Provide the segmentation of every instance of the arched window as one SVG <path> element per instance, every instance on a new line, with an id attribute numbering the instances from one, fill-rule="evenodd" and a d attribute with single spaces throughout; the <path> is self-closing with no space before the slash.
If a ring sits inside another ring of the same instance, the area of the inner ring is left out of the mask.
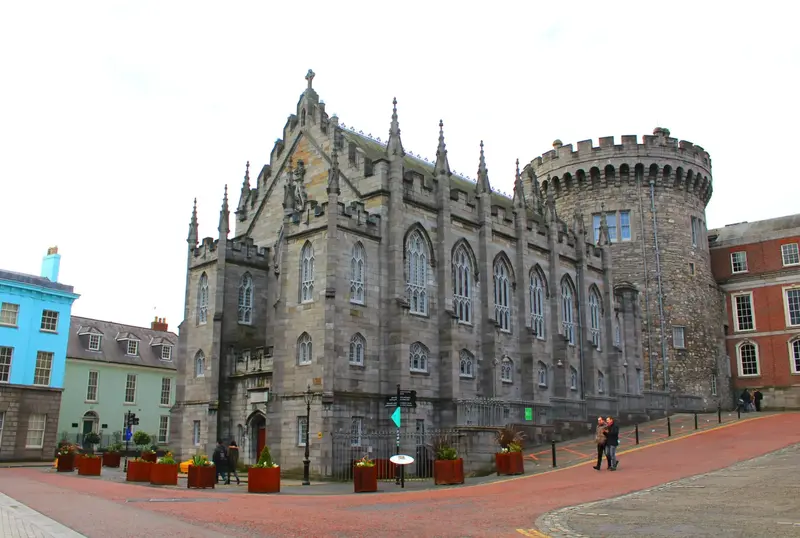
<path id="1" fill-rule="evenodd" d="M 760 366 L 759 362 L 758 349 L 756 344 L 748 341 L 738 344 L 737 351 L 739 370 L 739 376 L 743 377 L 750 376 L 756 376 L 760 375 Z"/>
<path id="2" fill-rule="evenodd" d="M 407 280 L 406 284 L 407 292 L 407 296 L 410 306 L 410 313 L 424 315 L 428 314 L 427 285 L 427 271 L 429 255 L 426 243 L 420 232 L 415 230 L 409 235 L 406 246 L 407 270 Z"/>
<path id="3" fill-rule="evenodd" d="M 570 367 L 570 389 L 573 390 L 577 390 L 578 388 L 578 371 L 574 367 Z"/>
<path id="4" fill-rule="evenodd" d="M 470 323 L 473 321 L 471 300 L 472 294 L 472 267 L 471 260 L 464 244 L 458 246 L 453 256 L 453 307 L 458 318 L 459 322 Z"/>
<path id="5" fill-rule="evenodd" d="M 598 371 L 597 376 L 597 390 L 598 394 L 603 394 L 605 391 L 605 382 L 604 375 L 602 372 Z"/>
<path id="6" fill-rule="evenodd" d="M 364 365 L 365 348 L 365 339 L 361 334 L 357 333 L 351 338 L 349 350 L 349 363 L 353 365 L 362 366 Z"/>
<path id="7" fill-rule="evenodd" d="M 460 377 L 465 378 L 474 378 L 474 360 L 473 356 L 469 351 L 465 350 L 460 350 Z"/>
<path id="8" fill-rule="evenodd" d="M 351 259 L 350 302 L 357 304 L 365 304 L 365 254 L 363 246 L 359 241 L 353 247 Z"/>
<path id="9" fill-rule="evenodd" d="M 204 272 L 201 276 L 198 284 L 197 303 L 197 308 L 196 323 L 199 325 L 206 324 L 207 320 L 209 294 L 208 283 L 208 275 Z"/>
<path id="10" fill-rule="evenodd" d="M 313 356 L 312 353 L 312 339 L 309 334 L 304 332 L 298 339 L 297 344 L 297 361 L 299 365 L 307 365 L 312 363 Z"/>
<path id="11" fill-rule="evenodd" d="M 570 345 L 575 345 L 574 310 L 574 298 L 573 287 L 568 277 L 562 280 L 561 288 L 562 308 L 562 321 L 563 333 Z"/>
<path id="12" fill-rule="evenodd" d="M 590 321 L 590 333 L 592 344 L 595 348 L 600 349 L 601 341 L 600 335 L 601 317 L 600 297 L 596 289 L 592 288 L 590 291 L 589 301 Z"/>
<path id="13" fill-rule="evenodd" d="M 629 383 L 627 374 L 623 372 L 622 375 L 622 382 L 625 394 L 630 393 L 629 387 Z"/>
<path id="14" fill-rule="evenodd" d="M 538 386 L 541 387 L 547 387 L 547 377 L 548 379 L 547 366 L 543 362 L 539 361 L 538 364 L 538 374 L 537 372 Z"/>
<path id="15" fill-rule="evenodd" d="M 800 338 L 790 341 L 790 349 L 791 369 L 792 373 L 796 374 L 800 374 Z"/>
<path id="16" fill-rule="evenodd" d="M 543 340 L 545 339 L 544 304 L 545 293 L 544 278 L 536 267 L 530 270 L 529 281 L 529 298 L 531 322 L 531 327 L 536 338 Z"/>
<path id="17" fill-rule="evenodd" d="M 248 325 L 252 324 L 253 296 L 254 294 L 252 277 L 249 273 L 245 273 L 242 277 L 239 285 L 238 304 L 238 323 Z"/>
<path id="18" fill-rule="evenodd" d="M 314 282 L 314 253 L 312 244 L 308 241 L 304 246 L 301 252 L 301 302 L 309 302 L 313 301 Z"/>
<path id="19" fill-rule="evenodd" d="M 205 366 L 206 362 L 204 354 L 200 349 L 196 355 L 194 360 L 195 364 L 195 377 L 205 377 Z"/>
<path id="20" fill-rule="evenodd" d="M 410 365 L 410 371 L 415 372 L 428 372 L 428 357 L 429 351 L 424 345 L 418 342 L 414 342 L 410 347 L 409 355 Z"/>
<path id="21" fill-rule="evenodd" d="M 495 320 L 500 329 L 505 332 L 510 332 L 511 328 L 510 321 L 511 317 L 510 300 L 510 289 L 509 270 L 504 260 L 500 259 L 496 261 L 494 268 L 494 292 L 495 314 Z"/>
<path id="22" fill-rule="evenodd" d="M 513 382 L 513 364 L 510 358 L 506 357 L 501 361 L 501 371 L 500 375 L 502 383 L 503 382 L 509 383 Z"/>

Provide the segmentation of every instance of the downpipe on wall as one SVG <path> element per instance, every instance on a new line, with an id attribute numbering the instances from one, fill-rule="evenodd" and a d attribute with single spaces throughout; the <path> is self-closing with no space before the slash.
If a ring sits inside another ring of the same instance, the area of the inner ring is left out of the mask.
<path id="1" fill-rule="evenodd" d="M 668 363 L 665 335 L 665 329 L 666 331 L 663 302 L 663 292 L 660 261 L 660 253 L 658 239 L 658 234 L 657 219 L 654 194 L 654 181 L 651 177 L 649 184 L 650 184 L 650 189 L 651 211 L 653 220 L 653 229 L 656 267 L 657 285 L 657 294 L 659 311 L 660 325 L 661 329 L 659 334 L 662 354 L 663 378 L 663 388 L 664 392 L 669 392 Z"/>
<path id="2" fill-rule="evenodd" d="M 654 388 L 654 373 L 652 339 L 652 322 L 650 314 L 649 293 L 649 276 L 646 252 L 646 236 L 644 222 L 644 208 L 641 190 L 642 182 L 643 177 L 636 171 L 638 177 L 636 182 L 640 206 L 641 245 L 644 274 L 644 287 L 645 313 L 647 324 L 647 346 L 649 373 L 649 386 L 652 391 Z"/>

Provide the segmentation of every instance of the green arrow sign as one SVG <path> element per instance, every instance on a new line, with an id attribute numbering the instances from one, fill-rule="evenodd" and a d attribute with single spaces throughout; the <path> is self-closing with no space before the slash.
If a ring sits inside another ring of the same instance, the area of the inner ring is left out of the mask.
<path id="1" fill-rule="evenodd" d="M 393 421 L 397 428 L 400 428 L 401 424 L 401 408 L 397 407 L 393 413 L 391 415 L 391 420 Z"/>

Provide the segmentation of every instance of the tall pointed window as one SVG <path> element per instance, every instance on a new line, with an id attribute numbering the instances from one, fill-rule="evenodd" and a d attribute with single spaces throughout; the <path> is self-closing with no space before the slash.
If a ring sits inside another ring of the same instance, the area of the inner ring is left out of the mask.
<path id="1" fill-rule="evenodd" d="M 592 345 L 599 350 L 601 342 L 600 334 L 601 320 L 601 315 L 600 298 L 597 290 L 593 288 L 590 291 L 589 303 L 590 317 L 590 332 Z"/>
<path id="2" fill-rule="evenodd" d="M 510 358 L 506 357 L 501 361 L 500 369 L 501 371 L 500 376 L 502 382 L 509 383 L 513 382 L 513 364 Z"/>
<path id="3" fill-rule="evenodd" d="M 407 296 L 410 306 L 410 313 L 424 315 L 428 314 L 427 280 L 428 252 L 427 245 L 419 231 L 415 230 L 409 235 L 406 246 L 407 270 L 407 280 L 406 284 L 407 292 Z"/>
<path id="4" fill-rule="evenodd" d="M 563 333 L 570 345 L 575 345 L 574 308 L 574 294 L 572 285 L 568 277 L 562 280 L 561 288 L 562 308 L 562 323 Z"/>
<path id="5" fill-rule="evenodd" d="M 195 356 L 195 377 L 205 377 L 205 357 L 203 352 L 200 349 Z"/>
<path id="6" fill-rule="evenodd" d="M 356 304 L 365 304 L 365 254 L 363 246 L 359 241 L 353 247 L 351 259 L 350 302 Z"/>
<path id="7" fill-rule="evenodd" d="M 360 334 L 357 333 L 351 338 L 349 350 L 349 363 L 353 365 L 360 366 L 364 366 L 365 341 L 364 337 Z"/>
<path id="8" fill-rule="evenodd" d="M 415 372 L 428 372 L 428 357 L 429 351 L 424 345 L 418 342 L 414 342 L 410 347 L 409 353 L 410 367 L 410 371 Z"/>
<path id="9" fill-rule="evenodd" d="M 473 320 L 471 298 L 472 284 L 472 267 L 471 260 L 465 246 L 462 244 L 456 250 L 453 257 L 453 307 L 459 321 L 465 323 L 472 323 Z"/>
<path id="10" fill-rule="evenodd" d="M 206 324 L 207 320 L 209 295 L 208 276 L 204 271 L 201 276 L 198 284 L 197 303 L 197 308 L 196 323 L 199 325 Z"/>
<path id="11" fill-rule="evenodd" d="M 461 378 L 474 378 L 474 357 L 469 351 L 465 350 L 461 350 L 459 358 L 459 374 Z"/>
<path id="12" fill-rule="evenodd" d="M 531 327 L 537 339 L 545 340 L 544 307 L 544 300 L 545 294 L 544 279 L 537 268 L 533 268 L 530 273 L 529 292 L 529 296 L 531 323 Z"/>
<path id="13" fill-rule="evenodd" d="M 538 361 L 538 374 L 537 378 L 538 382 L 538 386 L 542 388 L 546 388 L 547 386 L 548 374 L 547 367 L 542 361 Z"/>
<path id="14" fill-rule="evenodd" d="M 505 262 L 501 259 L 495 263 L 494 272 L 494 289 L 495 319 L 497 324 L 502 331 L 506 332 L 510 332 L 511 328 L 510 319 L 511 319 L 509 270 Z"/>
<path id="15" fill-rule="evenodd" d="M 297 346 L 297 361 L 299 365 L 306 365 L 312 363 L 312 340 L 309 334 L 304 332 L 298 339 Z"/>
<path id="16" fill-rule="evenodd" d="M 313 301 L 314 282 L 314 255 L 312 243 L 307 242 L 304 246 L 301 252 L 301 303 L 309 302 Z"/>
<path id="17" fill-rule="evenodd" d="M 242 277 L 239 285 L 238 302 L 238 323 L 248 325 L 252 324 L 253 304 L 253 282 L 250 273 L 245 273 Z"/>

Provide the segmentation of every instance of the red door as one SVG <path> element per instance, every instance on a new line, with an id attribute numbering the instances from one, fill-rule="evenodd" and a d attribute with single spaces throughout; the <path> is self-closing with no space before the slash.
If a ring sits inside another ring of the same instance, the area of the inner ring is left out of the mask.
<path id="1" fill-rule="evenodd" d="M 266 432 L 265 427 L 259 427 L 257 435 L 257 457 L 259 457 L 265 445 L 266 437 Z"/>

